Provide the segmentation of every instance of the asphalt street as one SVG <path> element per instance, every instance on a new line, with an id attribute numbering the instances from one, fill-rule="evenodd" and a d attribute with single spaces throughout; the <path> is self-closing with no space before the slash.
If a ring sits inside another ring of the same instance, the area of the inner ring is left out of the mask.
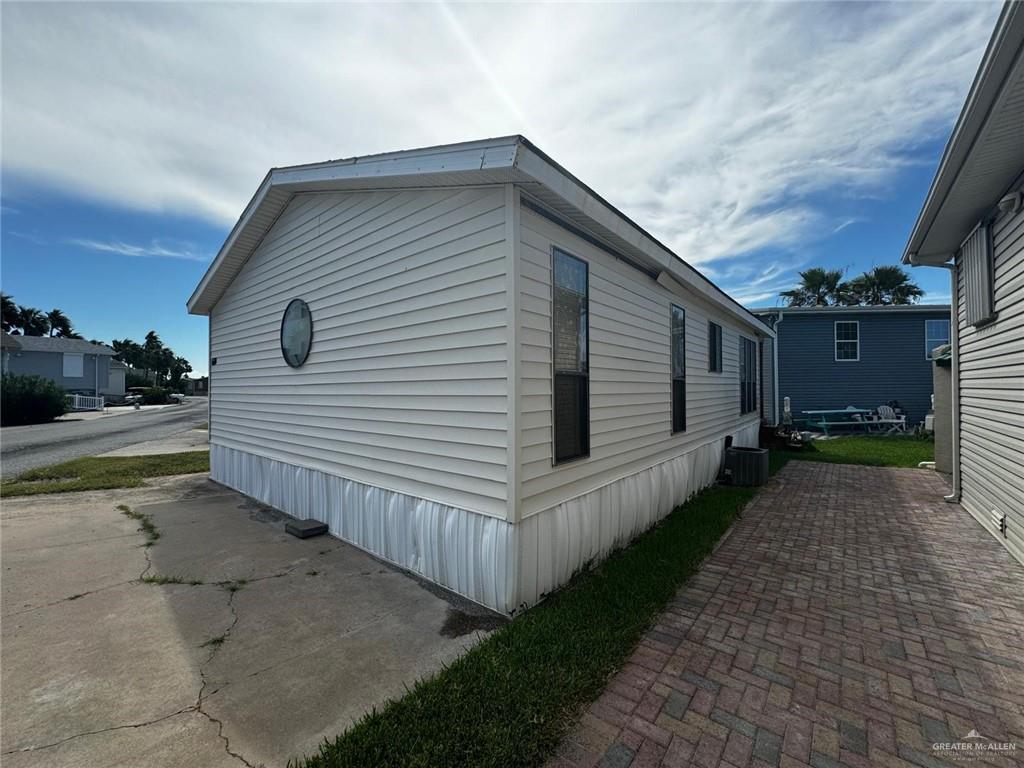
<path id="1" fill-rule="evenodd" d="M 207 402 L 205 398 L 191 398 L 183 404 L 156 410 L 130 411 L 121 415 L 78 421 L 58 421 L 46 424 L 2 428 L 0 432 L 0 475 L 6 480 L 28 470 L 84 456 L 95 455 L 137 443 L 164 438 L 195 427 L 207 421 Z"/>

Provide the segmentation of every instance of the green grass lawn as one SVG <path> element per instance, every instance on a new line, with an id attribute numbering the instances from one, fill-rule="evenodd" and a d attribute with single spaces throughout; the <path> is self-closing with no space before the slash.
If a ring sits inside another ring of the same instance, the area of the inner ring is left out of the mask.
<path id="1" fill-rule="evenodd" d="M 86 457 L 27 472 L 12 480 L 0 483 L 0 496 L 9 497 L 93 490 L 136 487 L 142 485 L 146 478 L 209 471 L 209 454 L 206 450 L 168 454 L 128 457 Z"/>
<path id="2" fill-rule="evenodd" d="M 799 451 L 772 451 L 773 464 L 780 466 L 788 460 L 801 460 L 865 465 L 869 466 L 916 467 L 921 462 L 934 460 L 934 439 L 901 435 L 877 436 L 846 436 L 833 439 L 813 441 L 810 445 Z"/>

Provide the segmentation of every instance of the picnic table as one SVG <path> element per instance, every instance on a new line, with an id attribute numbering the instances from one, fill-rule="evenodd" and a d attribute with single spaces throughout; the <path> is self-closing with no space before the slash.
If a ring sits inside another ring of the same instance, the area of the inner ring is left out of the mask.
<path id="1" fill-rule="evenodd" d="M 837 409 L 806 410 L 802 412 L 808 417 L 808 425 L 820 428 L 828 436 L 830 427 L 855 427 L 862 428 L 866 433 L 872 423 L 867 417 L 875 411 L 870 409 L 850 408 Z"/>

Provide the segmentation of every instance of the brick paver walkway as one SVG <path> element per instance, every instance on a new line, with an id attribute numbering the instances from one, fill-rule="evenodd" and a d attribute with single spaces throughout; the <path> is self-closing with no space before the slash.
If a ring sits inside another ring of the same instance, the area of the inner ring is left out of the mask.
<path id="1" fill-rule="evenodd" d="M 933 743 L 957 741 L 973 729 L 989 739 L 1018 742 L 1016 755 L 985 758 L 992 765 L 1024 764 L 1024 569 L 960 507 L 941 501 L 947 489 L 937 475 L 927 471 L 791 462 L 762 490 L 728 538 L 679 593 L 599 700 L 592 704 L 561 747 L 552 766 L 814 766 L 818 768 L 965 765 L 932 749 Z"/>

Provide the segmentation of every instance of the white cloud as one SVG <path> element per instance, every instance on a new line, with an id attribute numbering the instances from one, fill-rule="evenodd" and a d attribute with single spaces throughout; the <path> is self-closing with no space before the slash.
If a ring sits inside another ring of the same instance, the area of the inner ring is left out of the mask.
<path id="1" fill-rule="evenodd" d="M 192 213 L 228 227 L 270 167 L 521 131 L 689 261 L 707 265 L 767 247 L 791 253 L 850 224 L 851 213 L 821 204 L 819 192 L 849 198 L 885 195 L 887 184 L 919 158 L 921 142 L 945 135 L 961 104 L 996 16 L 998 4 L 842 4 L 304 5 L 7 4 L 3 29 L 3 169 L 99 199 L 144 210 Z"/>
<path id="2" fill-rule="evenodd" d="M 74 238 L 65 240 L 68 244 L 99 252 L 116 254 L 130 257 L 153 258 L 168 258 L 202 262 L 206 262 L 211 259 L 211 255 L 196 250 L 193 246 L 188 245 L 170 246 L 163 245 L 156 241 L 144 246 L 127 243 L 118 240 L 104 241 L 81 238 Z"/>
<path id="3" fill-rule="evenodd" d="M 43 246 L 48 244 L 46 239 L 33 232 L 26 232 L 8 229 L 7 232 L 11 235 L 34 245 Z"/>

